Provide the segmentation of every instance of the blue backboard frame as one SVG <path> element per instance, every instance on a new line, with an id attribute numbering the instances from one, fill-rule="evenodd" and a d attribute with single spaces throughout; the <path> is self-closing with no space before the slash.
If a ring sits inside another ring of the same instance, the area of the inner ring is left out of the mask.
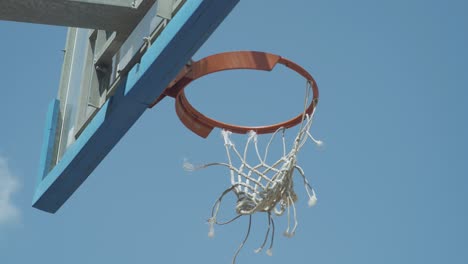
<path id="1" fill-rule="evenodd" d="M 187 0 L 178 13 L 174 16 L 165 29 L 142 57 L 140 63 L 136 64 L 122 80 L 114 95 L 100 109 L 79 137 L 67 150 L 60 161 L 52 168 L 48 168 L 48 160 L 53 150 L 51 146 L 57 123 L 57 109 L 59 104 L 55 98 L 49 107 L 39 170 L 39 178 L 33 199 L 33 207 L 47 212 L 54 213 L 65 203 L 139 118 L 153 101 L 161 94 L 163 90 L 214 31 L 240 0 Z"/>

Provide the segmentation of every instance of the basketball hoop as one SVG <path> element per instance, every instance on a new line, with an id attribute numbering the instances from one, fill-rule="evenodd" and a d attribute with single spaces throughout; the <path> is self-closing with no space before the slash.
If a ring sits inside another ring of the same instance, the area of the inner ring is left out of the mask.
<path id="1" fill-rule="evenodd" d="M 190 171 L 206 168 L 212 166 L 223 166 L 229 169 L 231 186 L 222 192 L 216 201 L 212 209 L 212 214 L 208 221 L 210 227 L 208 237 L 214 237 L 214 226 L 228 224 L 243 216 L 249 216 L 249 223 L 246 235 L 233 257 L 233 264 L 250 234 L 251 220 L 254 213 L 267 213 L 268 228 L 263 243 L 255 252 L 261 252 L 270 238 L 270 245 L 266 253 L 271 256 L 274 239 L 275 227 L 273 215 L 280 216 L 287 212 L 288 227 L 284 233 L 288 238 L 294 236 L 298 224 L 295 203 L 298 198 L 293 187 L 293 177 L 296 170 L 301 177 L 309 200 L 308 205 L 313 206 L 317 201 L 315 192 L 308 180 L 303 169 L 297 163 L 297 155 L 309 138 L 319 146 L 322 142 L 314 138 L 310 132 L 313 117 L 318 100 L 318 87 L 312 76 L 305 70 L 295 63 L 280 56 L 262 52 L 242 51 L 216 54 L 185 66 L 174 81 L 166 88 L 164 92 L 150 107 L 152 107 L 166 96 L 175 97 L 176 111 L 179 118 L 185 126 L 199 136 L 206 138 L 215 127 L 221 128 L 227 157 L 227 163 L 217 162 L 196 166 L 186 162 L 184 168 Z M 292 119 L 273 125 L 255 127 L 234 125 L 221 122 L 203 115 L 192 106 L 187 99 L 184 92 L 185 87 L 193 81 L 203 76 L 220 71 L 239 69 L 245 69 L 271 71 L 278 63 L 298 73 L 306 79 L 306 88 L 303 112 Z M 222 200 L 230 192 L 236 194 L 237 202 L 235 207 L 237 216 L 226 222 L 219 222 L 217 218 Z M 282 154 L 273 164 L 268 164 L 267 159 L 272 141 L 281 134 Z M 239 151 L 231 139 L 231 133 L 248 134 L 243 152 Z M 291 149 L 287 150 L 285 137 L 287 129 L 299 125 L 299 130 L 294 140 Z M 261 134 L 272 134 L 262 156 L 257 138 Z M 250 147 L 254 148 L 256 163 L 247 155 Z M 238 159 L 241 165 L 237 167 L 233 165 L 233 159 Z M 291 223 L 291 210 L 294 222 L 294 226 Z"/>
<path id="2" fill-rule="evenodd" d="M 186 127 L 199 136 L 206 138 L 215 127 L 221 128 L 236 133 L 245 134 L 250 131 L 254 131 L 258 134 L 272 133 L 281 127 L 285 128 L 289 128 L 299 124 L 302 120 L 303 113 L 290 120 L 272 125 L 255 127 L 247 126 L 242 126 L 224 123 L 206 116 L 199 112 L 190 104 L 185 95 L 184 91 L 185 87 L 195 80 L 209 74 L 222 71 L 240 69 L 271 71 L 276 65 L 281 64 L 303 76 L 311 86 L 313 92 L 313 96 L 310 104 L 304 112 L 310 116 L 318 102 L 319 93 L 317 85 L 314 79 L 305 69 L 293 62 L 280 56 L 268 53 L 251 51 L 239 51 L 216 54 L 192 63 L 184 67 L 175 80 L 170 83 L 161 96 L 154 101 L 150 106 L 150 109 L 166 96 L 174 97 L 176 100 L 176 112 L 179 118 Z"/>

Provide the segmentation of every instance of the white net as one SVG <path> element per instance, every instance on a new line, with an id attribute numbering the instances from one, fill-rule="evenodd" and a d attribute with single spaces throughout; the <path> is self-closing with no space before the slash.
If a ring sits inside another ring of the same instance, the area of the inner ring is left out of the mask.
<path id="1" fill-rule="evenodd" d="M 297 163 L 297 156 L 299 152 L 309 139 L 319 146 L 323 143 L 315 139 L 310 132 L 314 111 L 310 116 L 304 112 L 298 133 L 293 142 L 291 149 L 287 151 L 285 135 L 287 130 L 282 127 L 272 134 L 262 154 L 259 149 L 258 136 L 254 131 L 250 131 L 243 152 L 239 151 L 231 139 L 231 132 L 222 129 L 222 134 L 227 156 L 227 163 L 214 162 L 199 166 L 195 166 L 186 162 L 184 168 L 191 171 L 212 166 L 223 166 L 229 169 L 231 185 L 217 199 L 212 209 L 212 214 L 208 221 L 210 227 L 208 235 L 214 237 L 214 225 L 224 225 L 230 223 L 243 216 L 249 216 L 249 223 L 246 235 L 232 259 L 234 264 L 238 254 L 247 240 L 250 233 L 252 214 L 259 212 L 266 213 L 268 218 L 268 228 L 263 243 L 255 252 L 261 252 L 270 240 L 269 246 L 266 253 L 271 256 L 274 239 L 275 228 L 273 215 L 281 216 L 286 212 L 288 226 L 283 234 L 288 237 L 294 236 L 298 224 L 295 203 L 297 199 L 293 183 L 294 171 L 300 176 L 309 199 L 308 206 L 316 205 L 317 199 L 315 192 L 307 178 L 304 171 Z M 226 222 L 218 222 L 218 214 L 223 198 L 230 192 L 235 194 L 237 201 L 235 209 L 237 214 L 234 218 Z M 267 163 L 271 145 L 276 137 L 281 137 L 282 155 L 278 160 L 271 164 Z M 305 100 L 306 106 L 311 87 L 307 85 Z M 253 161 L 248 157 L 248 153 L 255 153 Z M 233 164 L 241 164 L 236 166 Z"/>

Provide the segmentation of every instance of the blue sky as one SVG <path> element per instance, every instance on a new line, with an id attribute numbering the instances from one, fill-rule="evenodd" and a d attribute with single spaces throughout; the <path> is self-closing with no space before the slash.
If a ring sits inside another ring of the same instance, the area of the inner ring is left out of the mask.
<path id="1" fill-rule="evenodd" d="M 303 191 L 298 204 L 299 228 L 295 237 L 290 239 L 280 236 L 286 225 L 285 219 L 279 217 L 273 258 L 252 252 L 261 243 L 265 230 L 264 215 L 255 216 L 251 238 L 238 258 L 238 263 L 404 263 L 466 263 L 468 239 L 468 166 L 468 118 L 465 110 L 468 79 L 468 22 L 466 1 L 333 1 L 260 1 L 241 2 L 194 57 L 199 59 L 210 54 L 234 50 L 260 50 L 280 54 L 297 62 L 313 74 L 319 84 L 320 100 L 312 133 L 327 143 L 325 149 L 317 149 L 311 144 L 300 154 L 299 161 L 316 189 L 319 200 L 316 207 L 309 209 Z M 207 220 L 214 200 L 228 185 L 227 172 L 220 167 L 189 173 L 181 169 L 184 158 L 199 163 L 226 160 L 221 138 L 217 130 L 206 140 L 191 134 L 176 118 L 172 99 L 167 99 L 145 114 L 57 214 L 53 215 L 34 209 L 30 206 L 35 185 L 47 104 L 56 96 L 66 33 L 66 28 L 6 22 L 0 22 L 0 68 L 1 80 L 0 115 L 0 263 L 38 263 L 229 263 L 245 231 L 247 219 L 216 229 L 216 237 L 209 240 Z M 283 70 L 270 74 L 245 72 L 214 75 L 196 82 L 188 93 L 194 104 L 210 115 L 227 121 L 245 124 L 279 121 L 297 112 L 304 85 Z M 236 142 L 242 143 L 243 137 L 235 137 Z"/>

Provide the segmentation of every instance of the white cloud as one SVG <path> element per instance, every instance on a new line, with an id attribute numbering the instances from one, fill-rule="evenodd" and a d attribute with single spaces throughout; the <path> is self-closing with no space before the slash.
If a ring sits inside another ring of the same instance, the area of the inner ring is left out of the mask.
<path id="1" fill-rule="evenodd" d="M 12 203 L 12 194 L 17 191 L 18 187 L 18 183 L 17 178 L 13 175 L 9 169 L 8 165 L 7 160 L 0 156 L 0 224 L 9 223 L 7 222 L 12 222 L 18 219 L 19 215 L 19 210 Z"/>

